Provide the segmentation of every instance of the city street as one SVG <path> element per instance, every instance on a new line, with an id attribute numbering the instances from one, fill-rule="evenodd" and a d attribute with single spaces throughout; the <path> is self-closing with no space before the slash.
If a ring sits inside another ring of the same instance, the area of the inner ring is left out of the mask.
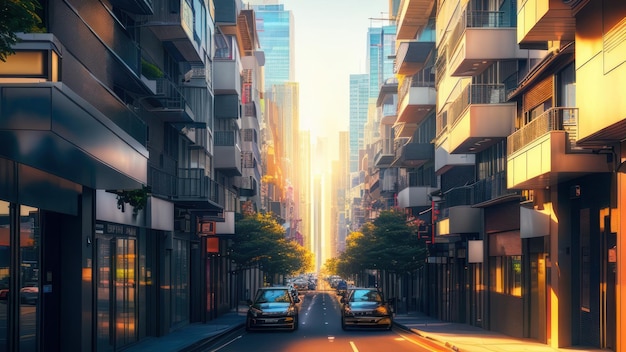
<path id="1" fill-rule="evenodd" d="M 388 330 L 353 330 L 343 331 L 341 325 L 339 296 L 333 291 L 309 291 L 301 295 L 300 320 L 299 328 L 296 332 L 273 331 L 247 332 L 242 328 L 217 341 L 211 346 L 201 350 L 207 352 L 211 351 L 220 352 L 250 350 L 253 345 L 253 351 L 285 351 L 312 352 L 351 351 L 355 352 L 384 351 L 436 351 L 434 346 L 415 334 L 398 329 Z"/>

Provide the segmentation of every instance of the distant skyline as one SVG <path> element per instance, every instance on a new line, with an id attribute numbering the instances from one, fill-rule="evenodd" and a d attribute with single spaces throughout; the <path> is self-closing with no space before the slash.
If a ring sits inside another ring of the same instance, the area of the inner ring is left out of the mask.
<path id="1" fill-rule="evenodd" d="M 388 17 L 388 0 L 365 1 L 361 0 L 320 0 L 316 1 L 298 0 L 282 0 L 286 10 L 291 10 L 294 18 L 295 32 L 295 81 L 300 83 L 300 129 L 311 130 L 312 141 L 319 137 L 337 138 L 338 131 L 348 130 L 349 110 L 349 90 L 350 74 L 367 73 L 367 39 L 368 28 L 381 26 L 390 23 L 380 19 Z"/>

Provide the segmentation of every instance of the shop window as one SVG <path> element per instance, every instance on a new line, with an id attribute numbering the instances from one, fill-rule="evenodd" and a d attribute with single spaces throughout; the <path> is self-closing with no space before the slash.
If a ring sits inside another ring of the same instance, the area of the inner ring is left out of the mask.
<path id="1" fill-rule="evenodd" d="M 520 297 L 522 293 L 521 287 L 522 275 L 521 256 L 517 255 L 515 256 L 506 256 L 490 257 L 490 290 L 493 292 L 505 294 Z"/>

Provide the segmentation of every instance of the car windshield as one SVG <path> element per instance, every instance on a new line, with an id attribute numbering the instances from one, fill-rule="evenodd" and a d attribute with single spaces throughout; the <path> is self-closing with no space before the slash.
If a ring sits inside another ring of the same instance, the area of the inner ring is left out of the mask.
<path id="1" fill-rule="evenodd" d="M 351 302 L 382 302 L 382 298 L 378 291 L 372 290 L 361 290 L 357 289 L 353 291 L 353 292 L 350 299 Z"/>
<path id="2" fill-rule="evenodd" d="M 278 290 L 263 290 L 258 293 L 255 302 L 258 303 L 289 303 L 291 299 L 288 290 L 282 289 Z"/>

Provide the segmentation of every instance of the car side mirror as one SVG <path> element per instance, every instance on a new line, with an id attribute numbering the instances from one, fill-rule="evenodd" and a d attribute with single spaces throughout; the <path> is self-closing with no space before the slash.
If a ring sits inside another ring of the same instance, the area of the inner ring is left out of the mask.
<path id="1" fill-rule="evenodd" d="M 297 297 L 294 299 L 295 303 L 300 303 L 301 300 Z"/>
<path id="2" fill-rule="evenodd" d="M 247 302 L 247 305 L 251 306 L 253 304 L 252 300 L 249 299 L 245 302 Z"/>
<path id="3" fill-rule="evenodd" d="M 341 303 L 345 303 L 345 297 L 342 296 L 340 300 Z"/>

